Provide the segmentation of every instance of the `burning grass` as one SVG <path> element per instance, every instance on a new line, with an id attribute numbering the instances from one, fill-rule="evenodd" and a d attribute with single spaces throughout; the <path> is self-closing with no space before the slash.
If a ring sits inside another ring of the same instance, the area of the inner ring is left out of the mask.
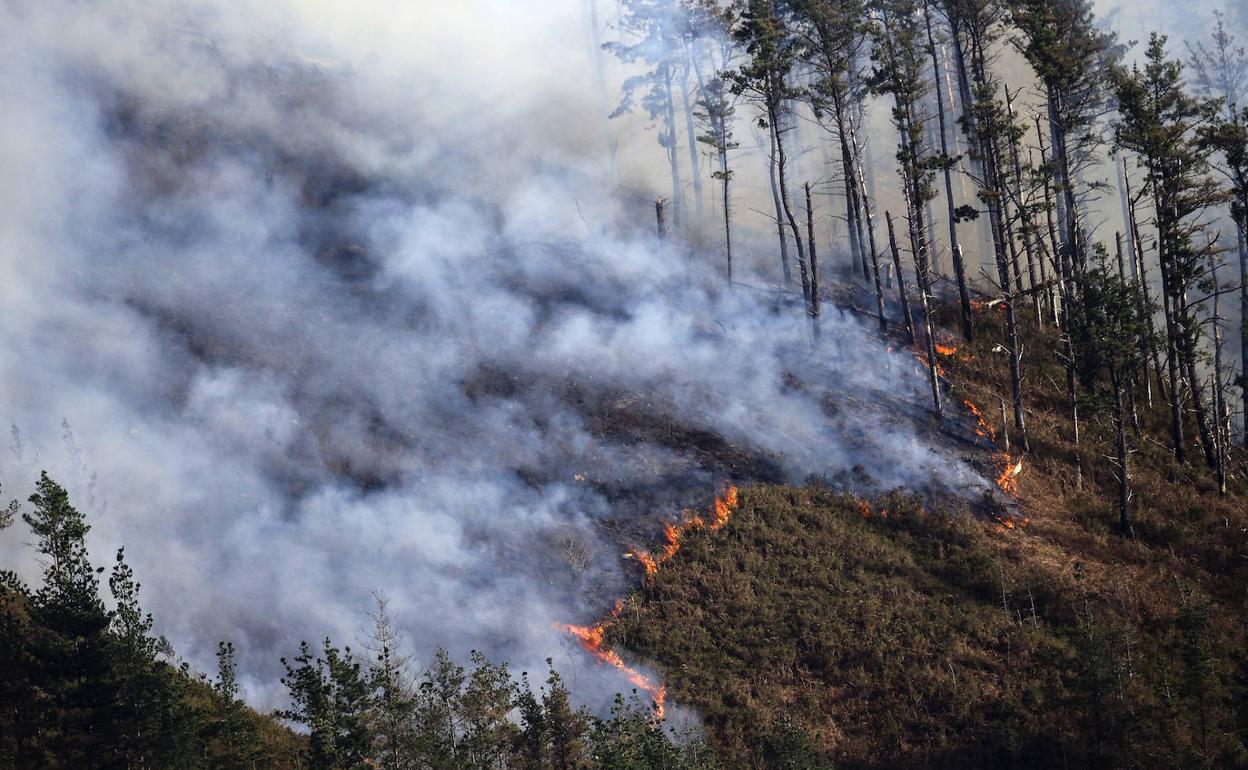
<path id="1" fill-rule="evenodd" d="M 687 511 L 683 523 L 675 524 L 669 522 L 664 524 L 665 543 L 656 555 L 644 550 L 634 549 L 625 555 L 641 565 L 647 580 L 657 576 L 662 565 L 669 561 L 680 551 L 683 542 L 690 533 L 706 530 L 717 533 L 728 524 L 739 502 L 739 490 L 735 485 L 727 484 L 722 492 L 716 496 L 711 507 L 709 526 L 704 516 Z M 625 606 L 624 599 L 619 599 L 608 616 L 591 626 L 561 625 L 557 627 L 579 640 L 581 646 L 602 664 L 619 670 L 637 689 L 649 695 L 654 703 L 655 718 L 661 722 L 665 715 L 667 688 L 663 683 L 644 674 L 624 661 L 618 653 L 604 645 L 606 633 L 616 625 Z"/>
<path id="2" fill-rule="evenodd" d="M 1208 599 L 1190 583 L 1115 586 L 1092 579 L 1093 565 L 1053 556 L 1032 533 L 1004 538 L 993 534 L 1021 525 L 1007 517 L 987 526 L 971 517 L 928 509 L 900 493 L 867 502 L 821 487 L 799 489 L 765 486 L 744 490 L 730 524 L 717 537 L 689 536 L 677 558 L 659 570 L 613 620 L 604 637 L 664 666 L 670 697 L 700 709 L 717 749 L 736 766 L 767 766 L 763 749 L 795 726 L 837 767 L 1106 767 L 1119 765 L 1130 749 L 1167 757 L 1178 767 L 1197 763 L 1196 689 L 1180 695 L 1178 682 L 1203 680 L 1212 695 L 1206 706 L 1208 752 L 1234 758 L 1243 748 L 1234 735 L 1233 680 L 1207 677 L 1184 659 L 1183 646 L 1200 642 L 1214 657 L 1215 670 L 1235 671 L 1231 652 L 1243 635 L 1224 619 L 1192 627 L 1192 608 Z M 1114 737 L 1131 724 L 1131 747 Z"/>

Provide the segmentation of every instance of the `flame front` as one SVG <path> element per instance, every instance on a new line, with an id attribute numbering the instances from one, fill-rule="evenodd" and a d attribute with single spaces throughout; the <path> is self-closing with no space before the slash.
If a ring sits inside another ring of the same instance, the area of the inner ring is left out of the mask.
<path id="1" fill-rule="evenodd" d="M 653 680 L 633 667 L 627 665 L 617 653 L 604 647 L 604 639 L 607 629 L 615 623 L 623 609 L 623 600 L 617 600 L 609 616 L 593 626 L 578 626 L 566 624 L 556 624 L 556 627 L 577 639 L 581 647 L 592 655 L 596 660 L 621 672 L 634 686 L 650 695 L 655 705 L 655 715 L 658 720 L 664 719 L 666 698 L 666 686 Z"/>
<path id="2" fill-rule="evenodd" d="M 1007 493 L 1016 496 L 1018 492 L 1018 478 L 1023 470 L 1023 463 L 1020 459 L 1016 464 L 1012 464 L 1012 460 L 1009 455 L 1003 453 L 1004 463 L 1005 467 L 1002 473 L 997 479 L 997 483 L 1000 488 Z"/>
<path id="3" fill-rule="evenodd" d="M 593 626 L 579 626 L 567 624 L 556 624 L 556 628 L 576 638 L 582 648 L 588 652 L 600 663 L 618 670 L 638 689 L 650 695 L 655 705 L 655 718 L 661 721 L 665 716 L 666 685 L 652 679 L 624 662 L 618 653 L 604 646 L 605 634 L 618 620 L 624 606 L 624 600 L 617 600 L 610 614 Z M 662 563 L 674 557 L 680 549 L 684 535 L 692 530 L 707 527 L 702 516 L 692 515 L 682 524 L 664 523 L 665 544 L 656 556 L 648 551 L 637 549 L 630 551 L 626 556 L 642 565 L 647 579 L 656 575 Z M 728 485 L 714 500 L 709 530 L 715 532 L 726 526 L 738 505 L 739 491 L 735 485 Z"/>

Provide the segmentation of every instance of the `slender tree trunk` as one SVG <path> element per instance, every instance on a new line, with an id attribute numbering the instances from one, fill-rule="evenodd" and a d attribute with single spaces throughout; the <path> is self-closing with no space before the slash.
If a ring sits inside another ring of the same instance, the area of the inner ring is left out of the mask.
<path id="1" fill-rule="evenodd" d="M 687 61 L 681 78 L 680 91 L 685 119 L 686 135 L 690 167 L 694 188 L 696 224 L 700 225 L 704 218 L 703 195 L 703 181 L 701 176 L 696 137 L 695 120 L 692 103 L 690 99 L 688 86 L 692 66 L 691 61 Z M 688 51 L 688 56 L 692 57 L 693 53 Z"/>
<path id="2" fill-rule="evenodd" d="M 775 211 L 775 220 L 780 248 L 783 280 L 786 288 L 792 286 L 792 278 L 788 247 L 788 239 L 784 227 L 784 214 L 781 194 L 776 172 L 777 164 L 777 156 L 775 134 L 769 127 L 770 151 L 768 158 L 770 187 Z"/>
<path id="3" fill-rule="evenodd" d="M 1171 275 L 1166 239 L 1159 234 L 1166 232 L 1164 221 L 1166 214 L 1158 193 L 1154 192 L 1154 200 L 1159 236 L 1157 241 L 1158 259 L 1162 280 L 1163 312 L 1166 326 L 1168 391 L 1171 416 L 1171 434 L 1176 462 L 1182 465 L 1186 463 L 1186 451 L 1181 400 L 1183 382 L 1179 366 L 1178 334 L 1174 305 L 1175 290 Z M 1153 179 L 1157 178 L 1150 167 L 1149 176 Z"/>
<path id="4" fill-rule="evenodd" d="M 1046 170 L 1042 175 L 1042 181 L 1048 240 L 1048 252 L 1050 256 L 1050 264 L 1058 284 L 1056 291 L 1050 291 L 1050 302 L 1052 306 L 1054 321 L 1060 326 L 1063 322 L 1063 313 L 1058 304 L 1065 301 L 1065 278 L 1060 266 L 1060 244 L 1055 219 L 1055 205 L 1051 182 L 1051 175 L 1048 170 L 1049 162 L 1041 125 L 1041 118 L 1036 115 L 1035 120 L 1042 166 Z"/>
<path id="5" fill-rule="evenodd" d="M 962 25 L 954 18 L 950 18 L 950 38 L 953 45 L 954 68 L 957 76 L 959 97 L 962 111 L 962 122 L 970 146 L 978 146 L 980 142 L 978 121 L 974 109 L 975 101 L 971 85 L 971 75 L 969 62 L 962 35 Z M 980 220 L 979 244 L 981 256 L 985 245 L 993 243 L 990 224 L 986 225 Z M 968 159 L 970 163 L 973 176 L 978 179 L 984 179 L 983 159 L 971 153 Z"/>
<path id="6" fill-rule="evenodd" d="M 900 253 L 896 237 L 893 218 L 890 212 L 886 212 L 886 218 L 891 254 L 895 269 L 899 291 L 899 296 L 908 343 L 914 346 L 916 338 L 904 275 L 901 264 Z"/>
<path id="7" fill-rule="evenodd" d="M 1037 278 L 1033 244 L 1034 226 L 1030 211 L 1022 192 L 1022 180 L 1023 174 L 1018 141 L 1011 137 L 1009 141 L 1011 160 L 1013 172 L 1013 196 L 1018 214 L 1028 272 L 1028 285 L 1032 293 L 1032 302 L 1037 325 L 1043 325 L 1042 305 L 1040 293 L 1037 289 Z M 1007 88 L 1006 93 L 1007 114 L 1011 126 L 1015 125 L 1015 114 L 1013 108 L 1013 99 Z"/>
<path id="8" fill-rule="evenodd" d="M 856 145 L 850 139 L 851 128 L 848 124 L 849 118 L 843 104 L 843 97 L 838 93 L 833 95 L 833 119 L 836 125 L 837 138 L 840 146 L 842 169 L 844 180 L 847 209 L 848 229 L 852 256 L 860 264 L 865 280 L 872 277 L 864 239 L 863 206 L 855 158 Z"/>
<path id="9" fill-rule="evenodd" d="M 1127 200 L 1127 218 L 1137 266 L 1136 271 L 1144 306 L 1140 311 L 1150 338 L 1145 360 L 1152 363 L 1155 377 L 1165 400 L 1169 401 L 1170 397 L 1160 361 L 1160 355 L 1156 344 L 1157 334 L 1154 318 L 1154 305 L 1145 260 L 1145 256 L 1136 209 L 1136 204 L 1132 194 L 1130 176 L 1125 156 L 1122 162 L 1122 178 Z M 1151 407 L 1152 399 L 1150 386 L 1149 391 L 1149 402 Z"/>
<path id="10" fill-rule="evenodd" d="M 957 206 L 953 191 L 951 156 L 949 152 L 947 120 L 941 66 L 931 18 L 930 5 L 925 2 L 924 7 L 925 22 L 930 55 L 932 59 L 934 91 L 936 103 L 942 155 L 945 162 L 943 174 L 948 214 L 948 226 L 952 259 L 959 295 L 963 338 L 968 342 L 974 341 L 974 325 L 965 266 L 957 228 Z"/>
<path id="11" fill-rule="evenodd" d="M 807 182 L 804 186 L 808 232 L 807 241 L 809 252 L 811 293 L 809 313 L 811 318 L 812 334 L 813 339 L 817 341 L 820 336 L 820 318 L 821 310 L 819 269 L 815 233 L 811 184 Z"/>
<path id="12" fill-rule="evenodd" d="M 773 102 L 768 104 L 769 122 L 771 126 L 776 148 L 778 178 L 781 202 L 785 217 L 788 223 L 797 249 L 799 270 L 805 297 L 808 305 L 811 301 L 811 290 L 806 253 L 800 228 L 792 210 L 788 194 L 786 173 L 787 161 L 780 125 L 781 109 L 779 105 Z"/>
<path id="13" fill-rule="evenodd" d="M 914 251 L 917 287 L 920 293 L 920 306 L 923 323 L 930 383 L 935 413 L 943 418 L 943 409 L 937 360 L 936 344 L 930 297 L 931 271 L 927 256 L 928 250 L 925 245 L 915 243 L 916 250 Z M 911 226 L 912 244 L 916 236 L 922 239 L 921 225 L 917 223 Z"/>
<path id="14" fill-rule="evenodd" d="M 1116 455 L 1115 460 L 1118 467 L 1119 492 L 1118 501 L 1121 534 L 1125 537 L 1134 538 L 1133 519 L 1130 504 L 1131 493 L 1129 459 L 1129 452 L 1126 435 L 1126 421 L 1123 396 L 1124 384 L 1120 373 L 1116 367 L 1110 367 L 1111 384 L 1114 394 L 1114 419 L 1116 439 Z"/>
<path id="15" fill-rule="evenodd" d="M 879 250 L 877 246 L 876 233 L 874 226 L 874 212 L 872 200 L 866 182 L 866 176 L 863 164 L 863 154 L 861 150 L 861 145 L 851 123 L 850 128 L 850 139 L 853 150 L 854 166 L 857 172 L 856 176 L 858 188 L 858 199 L 862 208 L 863 218 L 859 221 L 865 226 L 867 237 L 867 245 L 875 278 L 879 282 Z"/>
<path id="16" fill-rule="evenodd" d="M 1226 465 L 1229 436 L 1224 431 L 1224 414 L 1227 410 L 1222 380 L 1223 366 L 1223 341 L 1221 325 L 1220 304 L 1221 287 L 1218 278 L 1217 257 L 1210 256 L 1210 267 L 1214 285 L 1212 322 L 1213 326 L 1214 369 L 1213 374 L 1214 406 L 1214 439 L 1216 460 L 1215 471 L 1220 494 L 1225 496 L 1227 492 L 1227 470 Z"/>
<path id="17" fill-rule="evenodd" d="M 1244 447 L 1248 449 L 1248 233 L 1248 193 L 1244 193 L 1241 202 L 1241 220 L 1237 227 L 1240 274 L 1240 329 L 1241 351 L 1241 387 L 1244 425 L 1243 438 Z"/>
<path id="18" fill-rule="evenodd" d="M 664 64 L 664 107 L 666 140 L 672 187 L 672 222 L 678 232 L 682 226 L 683 206 L 683 186 L 680 169 L 673 89 L 674 75 L 670 64 Z"/>
<path id="19" fill-rule="evenodd" d="M 726 134 L 720 133 L 719 138 L 721 145 L 718 153 L 720 163 L 722 202 L 727 268 L 727 279 L 729 284 L 733 284 L 733 251 L 731 222 L 730 187 L 731 175 L 729 171 L 727 151 L 723 144 L 726 140 Z M 724 127 L 721 125 L 720 131 L 724 131 Z"/>
<path id="20" fill-rule="evenodd" d="M 1194 414 L 1197 424 L 1197 435 L 1207 464 L 1211 470 L 1216 469 L 1217 461 L 1212 432 L 1210 416 L 1206 406 L 1203 386 L 1199 378 L 1196 342 L 1192 334 L 1183 333 L 1180 338 L 1180 349 L 1183 359 L 1183 367 L 1191 396 Z M 1177 298 L 1180 323 L 1183 329 L 1195 328 L 1197 321 L 1191 308 L 1185 287 L 1176 287 L 1180 291 Z"/>
<path id="21" fill-rule="evenodd" d="M 1078 216 L 1078 207 L 1074 192 L 1071 165 L 1067 148 L 1067 131 L 1063 123 L 1059 96 L 1050 87 L 1047 91 L 1047 97 L 1051 142 L 1059 205 L 1059 213 L 1063 226 L 1064 246 L 1066 250 L 1066 257 L 1072 268 L 1072 276 L 1081 275 L 1086 265 L 1086 255 L 1081 247 L 1082 241 L 1079 235 Z"/>

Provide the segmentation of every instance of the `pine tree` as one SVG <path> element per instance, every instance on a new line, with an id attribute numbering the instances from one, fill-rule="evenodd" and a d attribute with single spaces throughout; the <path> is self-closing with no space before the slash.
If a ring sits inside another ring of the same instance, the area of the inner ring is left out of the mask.
<path id="1" fill-rule="evenodd" d="M 1029 450 L 1024 403 L 1016 287 L 1011 278 L 1012 230 L 1008 221 L 1009 175 L 1005 159 L 1012 143 L 1019 141 L 1022 131 L 1011 119 L 1001 100 L 1002 83 L 994 70 L 996 47 L 1003 32 L 1004 8 L 997 0 L 947 0 L 944 4 L 962 65 L 970 82 L 964 97 L 966 110 L 962 126 L 972 144 L 973 171 L 980 201 L 987 213 L 996 269 L 996 277 L 1006 315 L 1006 351 L 1010 358 L 1011 390 L 1014 426 L 1023 449 Z"/>
<path id="2" fill-rule="evenodd" d="M 217 656 L 217 677 L 213 684 L 215 699 L 214 708 L 207 725 L 205 752 L 214 770 L 252 770 L 261 759 L 257 736 L 254 727 L 248 718 L 245 704 L 241 701 L 240 688 L 237 678 L 236 650 L 232 642 L 218 642 Z"/>
<path id="3" fill-rule="evenodd" d="M 418 743 L 422 754 L 431 768 L 457 768 L 461 766 L 462 708 L 461 700 L 466 679 L 465 669 L 456 663 L 444 649 L 438 649 L 432 664 L 424 673 L 418 688 L 415 716 Z"/>
<path id="4" fill-rule="evenodd" d="M 66 491 L 44 473 L 37 484 L 37 493 L 29 498 L 35 510 L 21 515 L 36 537 L 36 548 L 44 559 L 43 585 L 31 596 L 30 613 L 36 631 L 33 642 L 33 673 L 44 695 L 35 720 L 42 725 L 40 738 L 50 767 L 93 769 L 117 766 L 117 758 L 106 744 L 107 737 L 116 733 L 111 706 L 116 702 L 116 687 L 110 663 L 109 616 L 99 595 L 98 571 L 91 564 L 85 541 L 90 528 L 82 514 L 70 504 Z"/>
<path id="5" fill-rule="evenodd" d="M 396 628 L 388 610 L 388 601 L 383 595 L 374 594 L 375 608 L 372 615 L 373 627 L 368 647 L 372 657 L 368 674 L 372 695 L 368 716 L 368 724 L 372 742 L 372 757 L 379 770 L 407 770 L 416 767 L 416 737 L 414 721 L 416 705 L 414 687 L 409 674 L 409 658 L 402 652 L 403 636 Z"/>
<path id="6" fill-rule="evenodd" d="M 705 132 L 697 136 L 697 141 L 708 147 L 718 167 L 711 177 L 720 183 L 726 258 L 726 278 L 730 285 L 733 281 L 734 275 L 730 184 L 735 173 L 729 164 L 729 153 L 740 147 L 734 136 L 735 108 L 726 82 L 722 76 L 716 75 L 707 82 L 697 106 L 695 115 L 705 128 Z"/>
<path id="7" fill-rule="evenodd" d="M 788 187 L 788 156 L 785 144 L 785 136 L 789 129 L 791 104 L 801 93 L 789 85 L 789 78 L 800 57 L 800 46 L 771 0 L 749 0 L 734 32 L 734 37 L 749 59 L 738 68 L 727 73 L 734 94 L 744 97 L 755 104 L 759 112 L 758 126 L 768 131 L 773 150 L 772 159 L 777 175 L 777 193 L 783 218 L 795 243 L 804 298 L 808 313 L 813 299 L 803 236 L 791 200 Z M 785 272 L 787 282 L 788 268 L 786 261 Z"/>
<path id="8" fill-rule="evenodd" d="M 1107 401 L 1114 428 L 1115 444 L 1112 456 L 1119 485 L 1118 503 L 1121 534 L 1134 538 L 1134 524 L 1131 507 L 1132 492 L 1126 403 L 1131 375 L 1143 364 L 1141 341 L 1150 333 L 1142 322 L 1139 310 L 1144 301 L 1136 284 L 1127 282 L 1122 275 L 1108 266 L 1105 249 L 1098 247 L 1096 265 L 1084 275 L 1083 301 L 1072 315 L 1071 333 L 1077 340 L 1076 348 L 1079 352 L 1078 370 L 1086 400 L 1095 411 Z"/>
<path id="9" fill-rule="evenodd" d="M 1199 374 L 1202 329 L 1196 310 L 1191 304 L 1190 291 L 1205 271 L 1211 246 L 1204 212 L 1229 200 L 1210 175 L 1213 149 L 1200 139 L 1216 121 L 1219 103 L 1192 96 L 1185 92 L 1182 62 L 1167 60 L 1165 36 L 1152 35 L 1143 69 L 1114 68 L 1114 83 L 1119 105 L 1119 119 L 1114 129 L 1117 146 L 1135 152 L 1138 164 L 1145 172 L 1145 192 L 1152 200 L 1166 317 L 1172 441 L 1177 461 L 1185 459 L 1182 394 L 1184 388 L 1190 397 L 1205 458 L 1211 469 L 1216 463 L 1210 420 Z"/>
<path id="10" fill-rule="evenodd" d="M 517 688 L 505 664 L 494 664 L 478 651 L 470 653 L 472 669 L 460 700 L 462 712 L 461 720 L 463 736 L 461 743 L 463 767 L 475 770 L 488 770 L 504 766 L 519 730 L 509 717 L 516 704 Z"/>
<path id="11" fill-rule="evenodd" d="M 1248 105 L 1236 111 L 1228 117 L 1219 118 L 1202 136 L 1206 146 L 1216 151 L 1221 158 L 1218 168 L 1228 181 L 1232 196 L 1231 211 L 1239 233 L 1238 243 L 1240 302 L 1241 369 L 1238 384 L 1243 395 L 1243 404 L 1248 405 L 1248 245 L 1244 233 L 1248 231 Z M 1244 430 L 1244 443 L 1248 447 L 1248 429 Z"/>
<path id="12" fill-rule="evenodd" d="M 640 105 L 658 126 L 658 140 L 666 155 L 671 175 L 673 222 L 678 231 L 684 226 L 685 208 L 676 112 L 676 93 L 685 86 L 677 80 L 682 77 L 684 51 L 681 41 L 682 27 L 687 22 L 676 0 L 629 0 L 623 5 L 618 27 L 626 40 L 607 43 L 604 47 L 625 63 L 647 65 L 650 69 L 625 81 L 623 100 L 610 116 L 614 118 L 630 112 L 637 103 L 637 92 L 641 91 Z"/>
<path id="13" fill-rule="evenodd" d="M 925 120 L 919 109 L 929 90 L 929 83 L 924 77 L 923 43 L 925 28 L 916 0 L 875 0 L 870 7 L 876 23 L 874 27 L 875 49 L 873 56 L 875 67 L 871 77 L 871 86 L 876 93 L 892 95 L 893 99 L 892 121 L 899 134 L 897 162 L 906 205 L 910 248 L 915 268 L 934 410 L 939 415 L 943 414 L 940 383 L 936 368 L 936 342 L 932 312 L 931 267 L 930 262 L 932 250 L 924 215 L 925 206 L 935 195 L 933 187 L 933 160 L 925 144 Z"/>
<path id="14" fill-rule="evenodd" d="M 360 665 L 348 647 L 340 650 L 327 638 L 322 645 L 323 657 L 315 656 L 307 642 L 301 642 L 299 654 L 292 662 L 282 658 L 286 673 L 281 682 L 288 688 L 293 706 L 280 713 L 282 717 L 306 727 L 309 732 L 307 756 L 310 770 L 363 770 L 371 750 L 365 725 L 369 692 Z"/>

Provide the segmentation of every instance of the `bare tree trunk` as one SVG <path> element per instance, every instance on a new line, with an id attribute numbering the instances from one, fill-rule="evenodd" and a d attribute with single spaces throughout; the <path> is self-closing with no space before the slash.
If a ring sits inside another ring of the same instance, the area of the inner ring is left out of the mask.
<path id="1" fill-rule="evenodd" d="M 668 235 L 668 231 L 665 213 L 666 207 L 666 200 L 662 198 L 658 198 L 655 202 L 657 236 L 660 242 L 666 240 Z"/>
<path id="2" fill-rule="evenodd" d="M 797 249 L 799 270 L 804 293 L 808 307 L 811 300 L 811 290 L 806 255 L 801 230 L 793 213 L 788 194 L 786 174 L 787 160 L 779 121 L 782 116 L 779 104 L 768 103 L 768 112 L 776 149 L 777 167 L 781 204 Z"/>
<path id="3" fill-rule="evenodd" d="M 674 76 L 670 64 L 664 64 L 665 103 L 664 104 L 666 140 L 672 187 L 672 220 L 675 227 L 679 232 L 682 225 L 683 205 L 683 184 L 681 179 L 679 159 L 673 90 L 673 82 Z"/>
<path id="4" fill-rule="evenodd" d="M 893 218 L 890 212 L 886 212 L 886 217 L 891 253 L 895 269 L 899 291 L 899 298 L 902 309 L 904 324 L 909 344 L 915 344 L 916 338 L 904 275 L 901 265 L 900 253 L 896 238 Z"/>
<path id="5" fill-rule="evenodd" d="M 1064 274 L 1060 267 L 1060 245 L 1054 216 L 1055 212 L 1054 198 L 1049 173 L 1042 174 L 1050 263 L 1058 284 L 1058 290 L 1050 292 L 1050 302 L 1052 307 L 1054 320 L 1060 327 L 1064 314 L 1058 303 L 1065 301 Z M 1047 169 L 1049 162 L 1039 115 L 1036 115 L 1035 120 L 1042 166 Z"/>
<path id="6" fill-rule="evenodd" d="M 852 256 L 860 265 L 865 279 L 869 280 L 871 276 L 868 257 L 864 240 L 863 205 L 856 161 L 856 142 L 851 142 L 851 128 L 848 124 L 850 118 L 842 102 L 842 97 L 836 93 L 833 97 L 833 119 L 836 125 L 837 137 L 841 153 L 842 172 L 844 179 L 849 237 Z"/>
<path id="7" fill-rule="evenodd" d="M 1013 231 L 1004 221 L 1001 203 L 1008 200 L 1001 176 L 1002 164 L 998 137 L 984 136 L 981 131 L 979 138 L 984 176 L 982 180 L 989 193 L 987 203 L 1001 292 L 1006 311 L 1007 351 L 1010 357 L 1012 394 L 1015 425 L 1024 452 L 1030 451 L 1023 401 L 1020 345 L 1016 309 L 1016 297 L 1010 290 L 1010 270 L 1005 239 Z M 986 59 L 981 40 L 973 40 L 973 66 L 977 85 L 983 89 L 990 83 Z"/>
<path id="8" fill-rule="evenodd" d="M 792 278 L 788 248 L 788 240 L 784 228 L 784 214 L 780 190 L 776 172 L 777 163 L 776 142 L 774 132 L 769 129 L 770 151 L 768 157 L 770 186 L 775 210 L 775 220 L 779 242 L 784 285 L 788 287 L 792 285 Z"/>
<path id="9" fill-rule="evenodd" d="M 1242 216 L 1237 228 L 1240 272 L 1240 315 L 1241 363 L 1241 384 L 1244 427 L 1243 444 L 1248 449 L 1248 233 L 1248 193 L 1241 202 Z"/>
<path id="10" fill-rule="evenodd" d="M 1224 431 L 1224 414 L 1227 410 L 1222 379 L 1223 365 L 1223 342 L 1221 325 L 1220 304 L 1221 287 L 1218 278 L 1217 256 L 1210 256 L 1210 267 L 1214 285 L 1212 322 L 1213 326 L 1214 358 L 1213 387 L 1214 391 L 1214 438 L 1216 458 L 1215 471 L 1220 494 L 1225 496 L 1227 492 L 1227 470 L 1226 466 L 1229 437 Z"/>
<path id="11" fill-rule="evenodd" d="M 1183 334 L 1180 338 L 1180 350 L 1183 360 L 1183 367 L 1191 396 L 1193 410 L 1197 424 L 1197 435 L 1207 464 L 1211 470 L 1216 469 L 1217 461 L 1212 432 L 1210 416 L 1206 406 L 1203 386 L 1200 379 L 1197 364 L 1198 351 L 1191 335 Z M 1180 287 L 1178 297 L 1178 317 L 1185 329 L 1196 323 L 1189 302 L 1186 290 Z"/>
<path id="12" fill-rule="evenodd" d="M 953 45 L 953 58 L 958 84 L 959 99 L 962 110 L 962 120 L 970 146 L 976 146 L 980 143 L 978 122 L 973 107 L 975 102 L 971 85 L 971 76 L 966 49 L 962 37 L 961 25 L 951 18 L 951 41 Z M 980 220 L 979 246 L 982 254 L 985 244 L 992 244 L 991 224 L 986 225 Z M 984 179 L 983 159 L 971 152 L 969 158 L 974 178 Z"/>
<path id="13" fill-rule="evenodd" d="M 862 209 L 863 217 L 859 223 L 865 225 L 867 237 L 867 245 L 874 274 L 877 282 L 879 281 L 879 250 L 877 246 L 876 233 L 874 226 L 874 212 L 872 200 L 866 182 L 866 176 L 863 164 L 863 155 L 860 144 L 851 124 L 850 136 L 858 188 L 858 199 Z"/>
<path id="14" fill-rule="evenodd" d="M 959 294 L 963 338 L 968 342 L 974 341 L 974 325 L 964 261 L 957 229 L 957 208 L 953 190 L 951 160 L 948 144 L 948 133 L 943 82 L 929 4 L 924 2 L 924 11 L 929 50 L 932 59 L 934 92 L 936 102 L 942 155 L 945 161 L 943 174 L 948 213 L 948 225 L 952 260 Z"/>
<path id="15" fill-rule="evenodd" d="M 698 155 L 694 117 L 692 103 L 689 97 L 688 85 L 692 66 L 690 61 L 686 61 L 680 85 L 680 91 L 685 118 L 686 136 L 690 166 L 690 172 L 693 179 L 695 203 L 696 224 L 700 225 L 704 218 L 703 195 L 703 184 Z M 689 52 L 690 57 L 694 54 Z"/>
<path id="16" fill-rule="evenodd" d="M 1028 271 L 1028 285 L 1032 293 L 1032 302 L 1037 325 L 1043 325 L 1042 305 L 1040 294 L 1037 290 L 1037 278 L 1033 244 L 1034 227 L 1028 205 L 1022 194 L 1022 169 L 1018 141 L 1011 137 L 1009 143 L 1013 174 L 1013 193 L 1021 230 Z M 1015 114 L 1013 108 L 1013 98 L 1006 88 L 1007 116 L 1012 127 L 1015 123 Z"/>
<path id="17" fill-rule="evenodd" d="M 1163 310 L 1166 326 L 1168 385 L 1168 391 L 1171 416 L 1171 435 L 1176 462 L 1182 465 L 1186 463 L 1186 451 L 1181 400 L 1183 381 L 1179 363 L 1179 350 L 1177 326 L 1174 304 L 1175 290 L 1170 274 L 1168 257 L 1163 237 L 1159 237 L 1157 243 L 1158 259 L 1162 280 Z M 1162 220 L 1165 215 L 1160 204 L 1155 202 L 1158 232 L 1164 232 Z"/>
<path id="18" fill-rule="evenodd" d="M 722 202 L 727 270 L 727 280 L 730 286 L 733 282 L 733 253 L 730 198 L 729 190 L 731 177 L 728 169 L 727 154 L 726 149 L 721 147 L 719 154 L 721 173 Z"/>
<path id="19" fill-rule="evenodd" d="M 1118 501 L 1121 534 L 1125 537 L 1134 538 L 1133 518 L 1130 503 L 1131 494 L 1129 456 L 1129 451 L 1126 436 L 1125 414 L 1123 393 L 1124 385 L 1122 378 L 1116 367 L 1110 367 L 1111 384 L 1114 394 L 1115 411 L 1114 416 L 1116 443 L 1115 461 L 1118 467 L 1119 492 Z"/>
<path id="20" fill-rule="evenodd" d="M 938 368 L 934 327 L 932 318 L 930 294 L 931 272 L 927 256 L 928 250 L 924 244 L 914 244 L 917 248 L 914 252 L 917 286 L 920 293 L 920 305 L 923 323 L 928 363 L 929 377 L 935 411 L 938 416 L 943 417 L 943 409 Z M 915 237 L 922 237 L 920 222 L 911 225 L 912 242 Z"/>
<path id="21" fill-rule="evenodd" d="M 809 313 L 811 320 L 813 339 L 817 341 L 820 336 L 820 316 L 821 312 L 820 297 L 820 282 L 813 211 L 812 190 L 812 185 L 808 182 L 804 185 L 808 233 L 807 240 L 809 252 L 811 293 Z"/>
<path id="22" fill-rule="evenodd" d="M 1160 356 L 1156 344 L 1157 334 L 1155 326 L 1152 293 L 1145 261 L 1144 249 L 1139 227 L 1135 201 L 1133 197 L 1126 157 L 1122 161 L 1122 178 L 1127 201 L 1127 219 L 1137 265 L 1136 271 L 1142 298 L 1145 306 L 1140 310 L 1150 338 L 1145 360 L 1152 363 L 1155 376 L 1164 398 L 1169 401 L 1169 395 L 1160 361 Z M 1152 405 L 1151 387 L 1148 389 L 1150 406 Z"/>

